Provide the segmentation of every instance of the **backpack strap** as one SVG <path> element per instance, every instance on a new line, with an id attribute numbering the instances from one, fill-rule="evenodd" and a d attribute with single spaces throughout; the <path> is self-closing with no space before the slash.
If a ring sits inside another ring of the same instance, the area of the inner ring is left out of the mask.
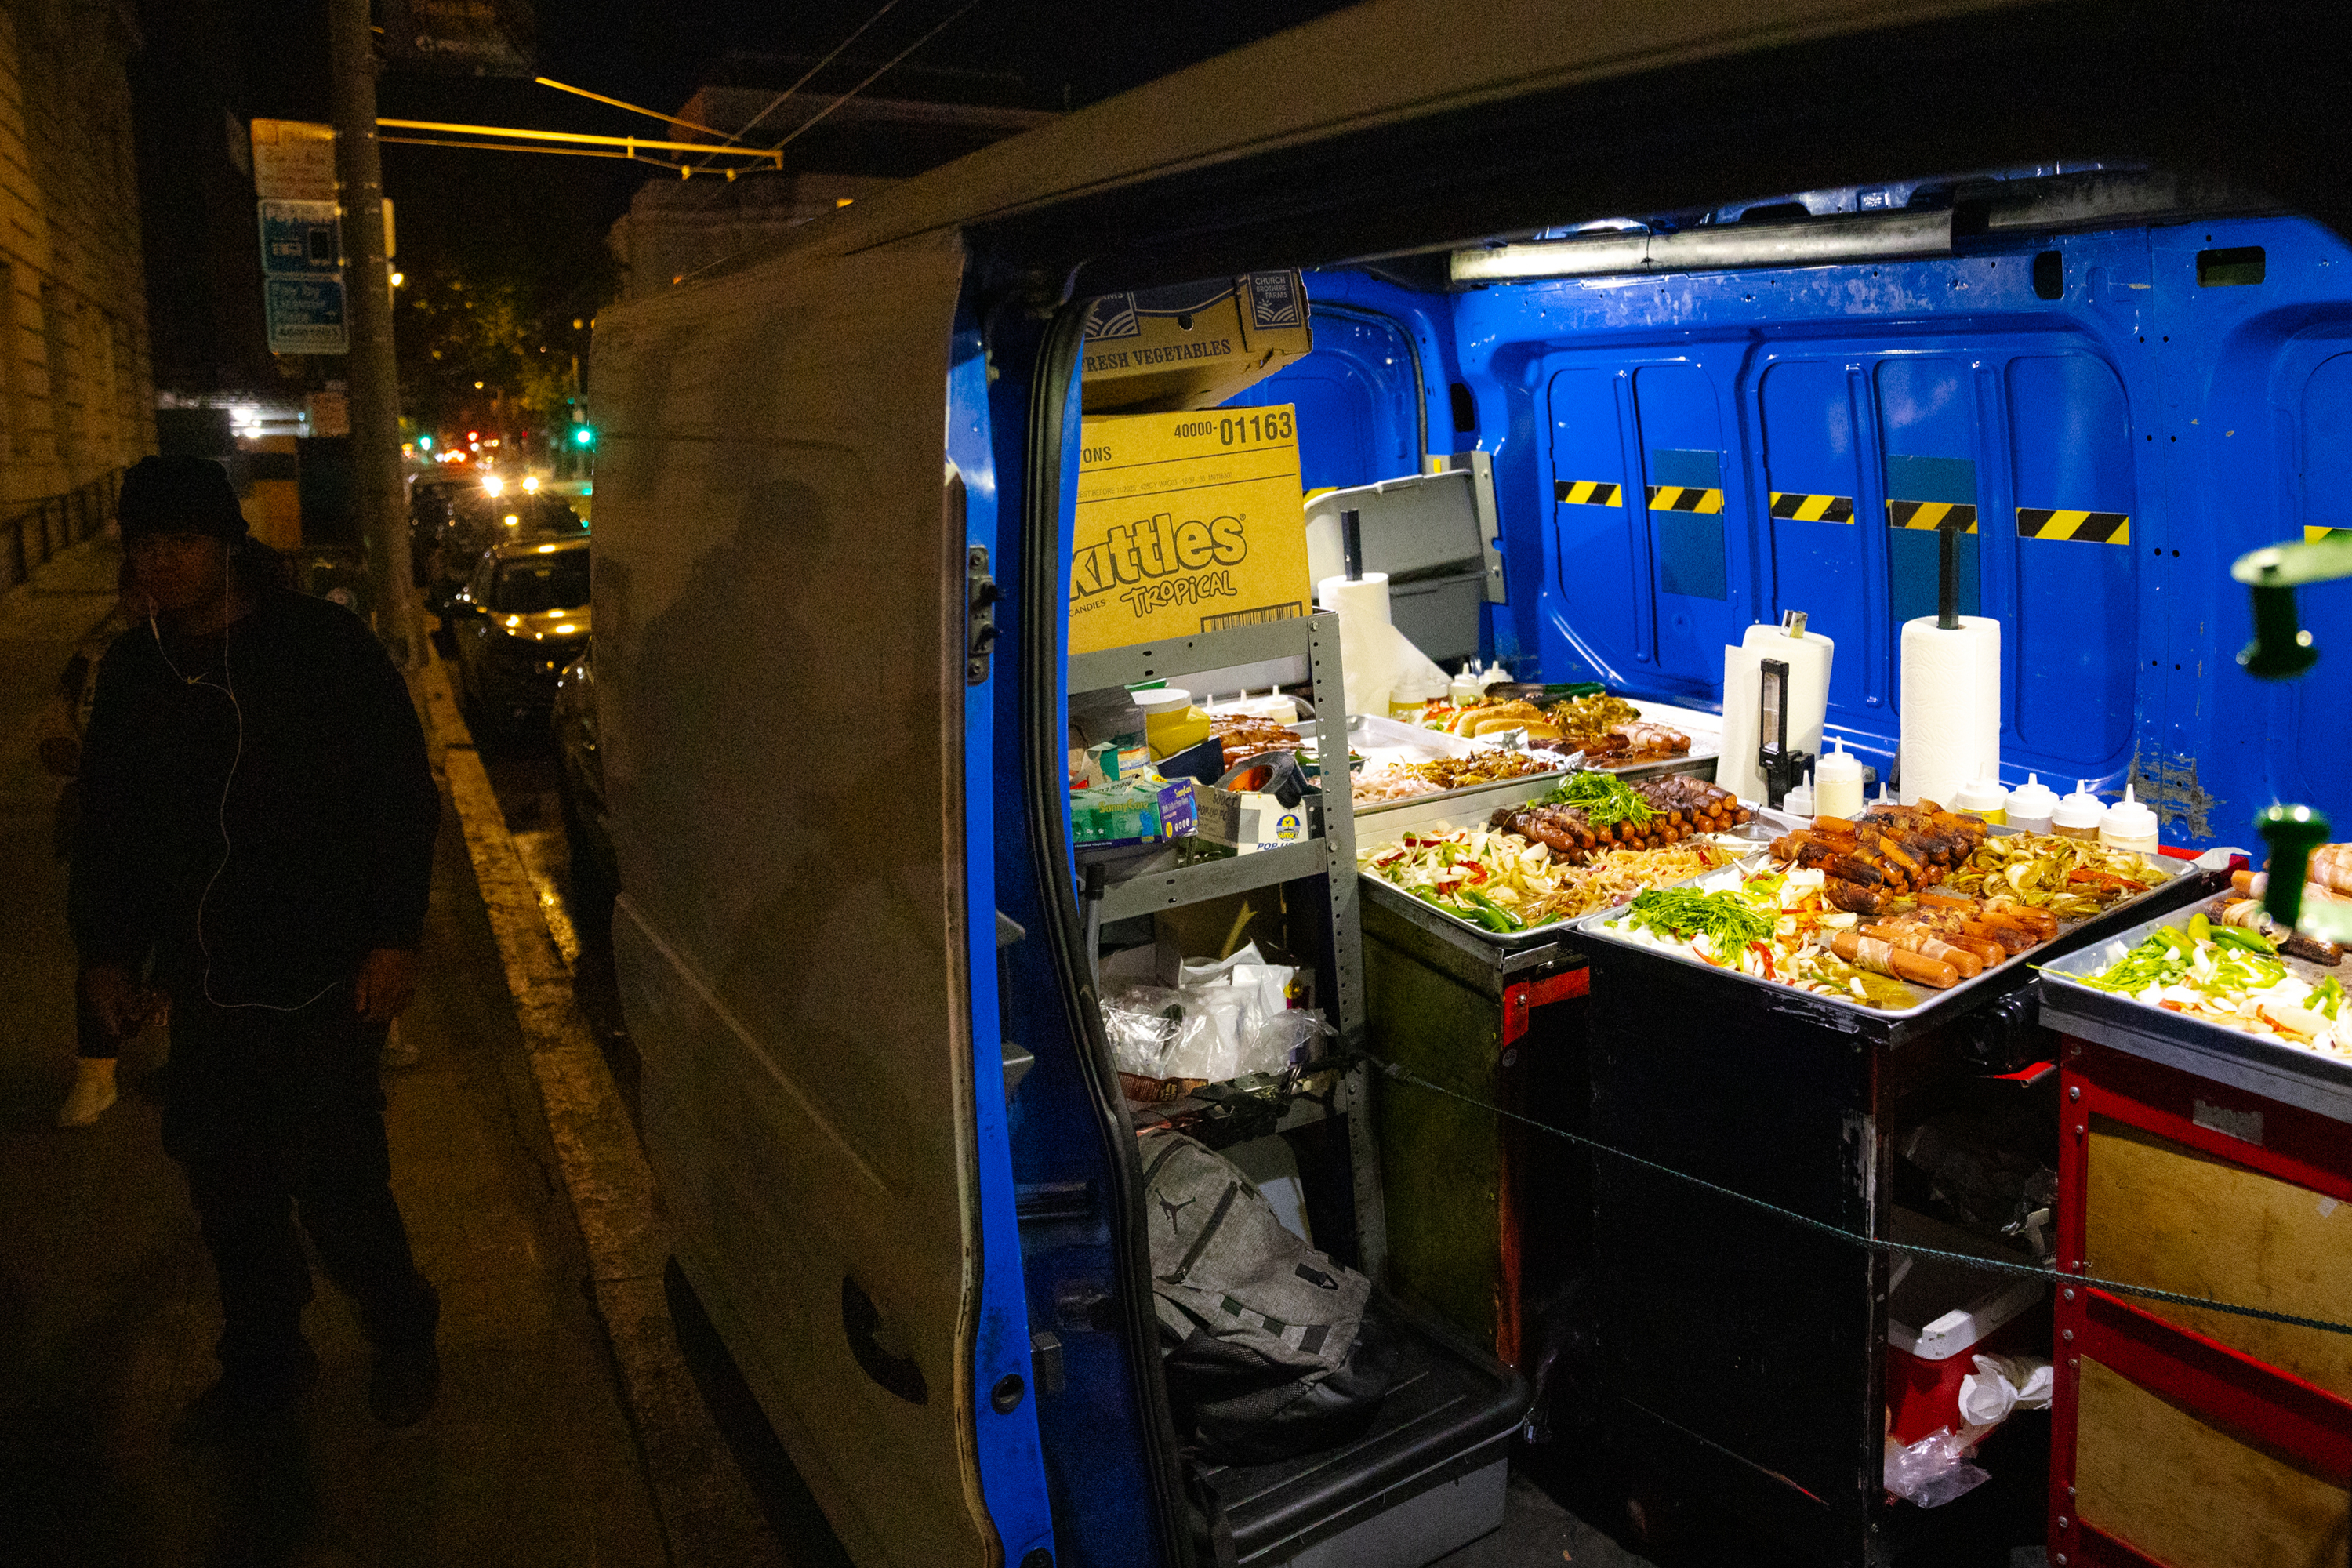
<path id="1" fill-rule="evenodd" d="M 1167 1277 L 1167 1283 L 1181 1284 L 1192 1267 L 1213 1237 L 1229 1212 L 1240 1191 L 1241 1183 L 1234 1181 L 1228 1183 L 1219 1200 L 1172 1274 Z"/>
<path id="2" fill-rule="evenodd" d="M 1187 1492 L 1193 1508 L 1196 1552 L 1204 1545 L 1215 1568 L 1239 1568 L 1229 1517 L 1200 1459 L 1187 1453 L 1183 1459 Z"/>

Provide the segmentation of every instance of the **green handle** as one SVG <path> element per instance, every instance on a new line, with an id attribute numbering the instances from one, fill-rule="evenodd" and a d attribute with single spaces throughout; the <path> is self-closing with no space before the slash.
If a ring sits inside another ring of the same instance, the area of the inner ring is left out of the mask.
<path id="1" fill-rule="evenodd" d="M 2253 823 L 2269 847 L 2264 909 L 2271 919 L 2291 931 L 2298 924 L 2310 854 L 2329 838 L 2331 828 L 2326 816 L 2307 806 L 2274 805 L 2258 815 Z"/>

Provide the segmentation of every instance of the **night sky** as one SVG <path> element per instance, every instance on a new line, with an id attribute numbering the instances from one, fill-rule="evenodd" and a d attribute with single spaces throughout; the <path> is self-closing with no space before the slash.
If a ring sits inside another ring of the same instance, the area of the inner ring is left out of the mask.
<path id="1" fill-rule="evenodd" d="M 541 295 L 553 307 L 574 279 L 592 288 L 605 232 L 646 178 L 668 177 L 615 161 L 388 146 L 384 151 L 386 185 L 399 210 L 401 258 L 467 270 L 527 266 L 540 275 Z M 1037 108 L 1078 107 L 1339 7 L 1328 0 L 1253 0 L 1246 5 L 1168 0 L 1152 6 L 1106 5 L 1083 0 L 983 0 L 906 62 L 1004 74 L 1003 100 Z M 779 0 L 540 0 L 536 59 L 541 74 L 672 113 L 732 51 L 821 58 L 877 10 L 880 0 L 843 5 Z M 244 115 L 328 119 L 324 37 L 315 0 L 253 0 L 220 7 L 244 72 Z M 658 123 L 522 81 L 394 73 L 380 81 L 380 112 L 388 116 L 658 136 Z M 846 88 L 951 14 L 961 0 L 899 0 L 810 91 Z M 889 96 L 895 81 L 885 75 L 868 91 Z M 920 95 L 901 78 L 898 93 Z"/>

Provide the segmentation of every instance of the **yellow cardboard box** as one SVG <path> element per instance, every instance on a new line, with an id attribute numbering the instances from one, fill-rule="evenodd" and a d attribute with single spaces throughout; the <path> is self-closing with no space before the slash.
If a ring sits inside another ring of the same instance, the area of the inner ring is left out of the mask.
<path id="1" fill-rule="evenodd" d="M 1310 595 L 1294 407 L 1278 405 L 1192 414 L 1161 414 L 1084 419 L 1070 587 L 1070 651 L 1076 654 L 1307 614 Z"/>
<path id="2" fill-rule="evenodd" d="M 1082 400 L 1086 412 L 1204 410 L 1213 407 L 1307 353 L 1312 345 L 1306 293 L 1296 270 L 1248 274 L 1192 284 L 1100 297 L 1090 305 L 1084 333 Z"/>

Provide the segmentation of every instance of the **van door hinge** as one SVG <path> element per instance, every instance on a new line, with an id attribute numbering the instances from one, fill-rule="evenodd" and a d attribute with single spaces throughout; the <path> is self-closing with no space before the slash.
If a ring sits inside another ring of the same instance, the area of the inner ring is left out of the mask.
<path id="1" fill-rule="evenodd" d="M 967 563 L 967 685 L 981 685 L 989 679 L 992 647 L 999 634 L 994 606 L 1002 595 L 997 584 L 989 572 L 989 556 L 986 547 L 974 544 L 969 548 Z"/>

